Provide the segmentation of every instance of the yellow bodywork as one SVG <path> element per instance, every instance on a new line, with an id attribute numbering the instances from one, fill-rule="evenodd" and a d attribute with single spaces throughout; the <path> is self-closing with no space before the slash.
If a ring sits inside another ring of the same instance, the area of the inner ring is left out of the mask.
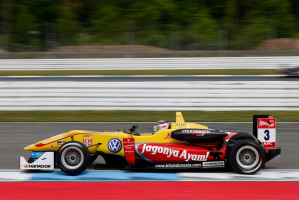
<path id="1" fill-rule="evenodd" d="M 154 142 L 163 143 L 178 143 L 182 142 L 171 138 L 171 132 L 177 129 L 186 128 L 190 128 L 207 129 L 209 127 L 194 123 L 186 123 L 181 113 L 182 112 L 176 112 L 176 122 L 171 124 L 171 129 L 163 129 L 159 130 L 156 134 L 149 133 L 134 135 L 122 132 L 100 132 L 80 130 L 73 130 L 69 132 L 54 136 L 36 143 L 28 146 L 23 149 L 29 151 L 38 151 L 42 152 L 53 151 L 58 151 L 61 145 L 67 142 L 72 141 L 77 141 L 83 143 L 86 141 L 92 142 L 87 145 L 90 153 L 92 154 L 96 152 L 102 152 L 106 154 L 112 154 L 117 155 L 124 156 L 124 151 L 123 147 L 118 153 L 111 152 L 108 148 L 108 143 L 111 139 L 116 138 L 121 141 L 125 138 L 134 138 L 135 143 L 150 143 Z"/>

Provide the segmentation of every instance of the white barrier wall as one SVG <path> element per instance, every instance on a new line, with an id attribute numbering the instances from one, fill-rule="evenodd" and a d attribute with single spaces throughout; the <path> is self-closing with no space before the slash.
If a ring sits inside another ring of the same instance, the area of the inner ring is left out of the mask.
<path id="1" fill-rule="evenodd" d="M 245 110 L 299 110 L 299 81 L 204 81 L 150 82 L 75 82 L 69 81 L 63 82 L 39 81 L 31 82 L 22 82 L 20 81 L 12 82 L 0 81 L 0 110 L 139 110 L 176 111 L 193 110 L 216 111 Z"/>
<path id="2" fill-rule="evenodd" d="M 0 59 L 0 70 L 150 70 L 181 69 L 277 69 L 280 65 L 299 66 L 299 56 L 274 56 L 272 57 L 197 57 L 175 58 L 109 58 L 87 59 Z"/>

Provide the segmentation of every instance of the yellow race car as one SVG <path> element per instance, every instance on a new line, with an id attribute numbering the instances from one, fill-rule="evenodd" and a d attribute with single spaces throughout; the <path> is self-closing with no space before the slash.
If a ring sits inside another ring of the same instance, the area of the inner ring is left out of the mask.
<path id="1" fill-rule="evenodd" d="M 24 157 L 20 157 L 20 169 L 38 169 L 45 170 L 54 169 L 55 163 L 63 171 L 70 175 L 77 175 L 81 173 L 100 155 L 104 158 L 107 165 L 112 166 L 136 168 L 175 169 L 216 168 L 220 167 L 222 168 L 231 166 L 237 172 L 251 174 L 257 172 L 268 161 L 280 154 L 280 148 L 276 148 L 276 119 L 270 116 L 259 116 L 255 117 L 256 123 L 255 122 L 256 130 L 254 134 L 225 132 L 210 128 L 206 126 L 195 123 L 186 123 L 181 113 L 177 111 L 176 116 L 176 122 L 170 123 L 163 121 L 158 121 L 155 125 L 152 133 L 145 133 L 143 134 L 135 133 L 137 126 L 133 126 L 129 132 L 99 132 L 79 130 L 75 130 L 55 136 L 25 147 L 24 150 L 33 152 L 27 162 Z"/>

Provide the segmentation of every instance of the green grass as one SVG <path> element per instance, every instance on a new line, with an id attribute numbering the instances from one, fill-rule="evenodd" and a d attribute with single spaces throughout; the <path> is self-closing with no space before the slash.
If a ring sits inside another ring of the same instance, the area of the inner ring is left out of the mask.
<path id="1" fill-rule="evenodd" d="M 272 75 L 277 74 L 277 71 L 273 69 L 220 69 L 218 70 L 78 70 L 66 71 L 68 70 L 56 71 L 0 71 L 0 76 L 36 76 L 59 75 Z"/>
<path id="2" fill-rule="evenodd" d="M 0 121 L 3 122 L 115 122 L 144 122 L 148 121 L 152 122 L 163 119 L 170 121 L 175 121 L 175 112 L 171 111 L 0 111 Z M 252 122 L 252 115 L 257 114 L 269 114 L 277 118 L 278 122 L 284 121 L 289 122 L 299 122 L 299 111 L 216 111 L 212 112 L 206 111 L 183 111 L 183 115 L 186 121 L 198 121 L 207 122 L 211 121 L 227 122 L 231 121 L 236 122 Z"/>

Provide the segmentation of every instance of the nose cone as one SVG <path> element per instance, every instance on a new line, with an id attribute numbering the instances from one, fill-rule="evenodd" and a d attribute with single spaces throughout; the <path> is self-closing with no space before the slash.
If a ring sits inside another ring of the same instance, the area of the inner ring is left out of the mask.
<path id="1" fill-rule="evenodd" d="M 26 151 L 33 151 L 34 147 L 35 149 L 34 145 L 31 145 L 27 146 L 23 149 Z"/>

